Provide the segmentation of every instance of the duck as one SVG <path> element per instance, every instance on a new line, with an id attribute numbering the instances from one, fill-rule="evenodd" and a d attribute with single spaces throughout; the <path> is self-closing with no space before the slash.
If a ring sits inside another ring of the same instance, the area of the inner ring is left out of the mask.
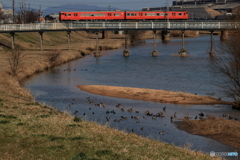
<path id="1" fill-rule="evenodd" d="M 195 119 L 199 118 L 197 117 L 196 115 Z"/>
<path id="2" fill-rule="evenodd" d="M 156 116 L 152 116 L 153 121 L 154 120 L 158 120 L 156 118 Z"/>
<path id="3" fill-rule="evenodd" d="M 106 116 L 106 120 L 109 121 L 110 119 L 111 118 Z"/>
<path id="4" fill-rule="evenodd" d="M 147 110 L 148 111 L 145 111 L 146 116 L 147 115 L 151 113 Z"/>
<path id="5" fill-rule="evenodd" d="M 198 115 L 202 117 L 205 115 L 202 113 L 202 112 Z"/>
<path id="6" fill-rule="evenodd" d="M 174 118 L 176 118 L 176 113 L 177 115 L 176 111 L 174 114 Z"/>
<path id="7" fill-rule="evenodd" d="M 164 131 L 159 132 L 160 135 L 163 135 L 164 133 Z"/>
<path id="8" fill-rule="evenodd" d="M 130 109 L 128 109 L 128 112 L 132 112 L 133 111 L 133 107 Z"/>
<path id="9" fill-rule="evenodd" d="M 163 109 L 163 111 L 166 111 L 166 105 Z"/>
<path id="10" fill-rule="evenodd" d="M 77 114 L 78 113 L 77 109 L 73 114 Z"/>
<path id="11" fill-rule="evenodd" d="M 122 106 L 121 111 L 124 111 L 124 107 L 123 108 Z"/>

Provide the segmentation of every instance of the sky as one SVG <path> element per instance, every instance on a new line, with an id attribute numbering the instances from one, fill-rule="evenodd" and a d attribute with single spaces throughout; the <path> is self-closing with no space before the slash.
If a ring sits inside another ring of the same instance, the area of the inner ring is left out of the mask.
<path id="1" fill-rule="evenodd" d="M 21 2 L 25 2 L 27 7 L 28 8 L 29 8 L 29 4 L 31 9 L 39 9 L 41 4 L 41 9 L 45 9 L 49 7 L 53 7 L 53 6 L 57 7 L 61 5 L 65 5 L 70 4 L 74 5 L 77 4 L 94 5 L 102 7 L 106 7 L 106 11 L 108 9 L 108 5 L 109 6 L 117 8 L 124 10 L 126 9 L 129 10 L 141 10 L 142 8 L 149 7 L 157 7 L 162 6 L 160 7 L 166 6 L 167 2 L 169 7 L 170 6 L 171 6 L 173 0 L 0 0 L 0 3 L 2 3 L 7 6 L 12 7 L 12 2 L 15 1 L 15 8 L 20 8 L 20 6 Z"/>

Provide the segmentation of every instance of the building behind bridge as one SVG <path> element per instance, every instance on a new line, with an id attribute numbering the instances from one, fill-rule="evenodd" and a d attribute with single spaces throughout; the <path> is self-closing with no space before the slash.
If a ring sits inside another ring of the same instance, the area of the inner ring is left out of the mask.
<path id="1" fill-rule="evenodd" d="M 141 9 L 145 11 L 149 11 L 160 10 L 165 11 L 169 10 L 170 11 L 188 11 L 190 19 L 215 19 L 216 16 L 223 15 L 227 15 L 232 14 L 230 15 L 237 13 L 240 9 L 240 5 L 239 0 L 183 0 L 179 1 L 173 1 L 171 6 L 148 8 L 143 8 Z"/>

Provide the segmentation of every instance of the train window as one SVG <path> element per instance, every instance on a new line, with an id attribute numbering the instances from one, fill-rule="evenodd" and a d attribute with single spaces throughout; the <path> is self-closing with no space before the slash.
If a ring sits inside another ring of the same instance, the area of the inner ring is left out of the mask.
<path id="1" fill-rule="evenodd" d="M 168 16 L 168 13 L 165 13 L 165 16 Z"/>
<path id="2" fill-rule="evenodd" d="M 100 16 L 98 14 L 94 14 L 94 16 Z"/>
<path id="3" fill-rule="evenodd" d="M 164 16 L 166 14 L 164 13 L 160 13 L 160 16 Z"/>
<path id="4" fill-rule="evenodd" d="M 158 13 L 155 14 L 158 16 L 160 16 L 160 14 Z"/>
<path id="5" fill-rule="evenodd" d="M 148 13 L 145 15 L 150 16 L 151 16 L 151 13 Z"/>
<path id="6" fill-rule="evenodd" d="M 67 16 L 71 16 L 71 14 L 67 14 Z"/>
<path id="7" fill-rule="evenodd" d="M 131 13 L 131 16 L 136 16 L 136 14 L 135 13 Z"/>
<path id="8" fill-rule="evenodd" d="M 173 16 L 176 16 L 176 13 L 172 13 Z"/>
<path id="9" fill-rule="evenodd" d="M 86 14 L 86 17 L 89 17 L 89 14 Z"/>
<path id="10" fill-rule="evenodd" d="M 127 13 L 127 16 L 130 16 L 130 13 Z"/>
<path id="11" fill-rule="evenodd" d="M 85 17 L 85 14 L 81 14 L 81 17 Z"/>
<path id="12" fill-rule="evenodd" d="M 120 14 L 119 13 L 115 13 L 114 16 L 120 16 Z"/>
<path id="13" fill-rule="evenodd" d="M 111 16 L 111 13 L 108 13 L 108 16 Z"/>
<path id="14" fill-rule="evenodd" d="M 140 13 L 139 12 L 139 16 L 142 16 L 144 14 Z"/>
<path id="15" fill-rule="evenodd" d="M 74 13 L 74 16 L 78 16 L 78 14 L 76 13 Z"/>
<path id="16" fill-rule="evenodd" d="M 155 16 L 156 16 L 156 13 L 153 13 L 150 15 Z"/>
<path id="17" fill-rule="evenodd" d="M 182 15 L 182 13 L 178 13 L 178 15 Z"/>

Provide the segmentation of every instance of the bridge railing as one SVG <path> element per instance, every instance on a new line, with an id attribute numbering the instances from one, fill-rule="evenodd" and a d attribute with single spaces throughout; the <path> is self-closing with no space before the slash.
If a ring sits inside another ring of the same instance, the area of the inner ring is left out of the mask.
<path id="1" fill-rule="evenodd" d="M 6 32 L 13 31 L 17 32 L 24 31 L 41 31 L 41 30 L 45 31 L 50 30 L 48 31 L 61 30 L 95 30 L 93 29 L 100 30 L 163 30 L 167 29 L 172 30 L 216 30 L 231 29 L 240 28 L 240 23 L 238 22 L 233 23 L 229 22 L 216 22 L 218 21 L 210 22 L 195 22 L 187 21 L 185 22 L 89 22 L 67 23 L 43 23 L 21 24 L 8 24 L 0 25 L 0 32 Z"/>

